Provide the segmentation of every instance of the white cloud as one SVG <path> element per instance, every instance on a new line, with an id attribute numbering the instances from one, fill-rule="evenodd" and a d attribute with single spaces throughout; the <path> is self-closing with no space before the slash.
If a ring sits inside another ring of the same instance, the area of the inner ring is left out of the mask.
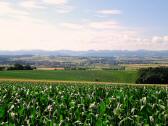
<path id="1" fill-rule="evenodd" d="M 38 4 L 37 1 L 33 0 L 28 0 L 30 1 L 21 1 L 19 4 L 20 6 L 26 8 L 27 9 L 31 9 L 35 8 L 38 9 L 42 9 L 47 8 L 43 6 Z"/>
<path id="2" fill-rule="evenodd" d="M 7 16 L 20 15 L 28 15 L 30 14 L 26 11 L 21 10 L 16 8 L 9 3 L 5 2 L 0 2 L 0 15 Z"/>
<path id="3" fill-rule="evenodd" d="M 63 29 L 58 26 L 50 25 L 46 23 L 40 24 L 35 23 L 22 20 L 23 21 L 12 21 L 8 20 L 10 21 L 0 21 L 0 28 L 1 26 L 0 33 L 1 35 L 0 40 L 0 44 L 4 46 L 0 46 L 0 49 L 6 50 L 10 50 L 29 49 L 42 49 L 46 50 L 65 49 L 80 50 L 87 49 L 87 45 L 89 45 L 88 41 L 92 38 L 92 34 L 88 31 L 87 30 L 83 31 L 69 30 Z"/>
<path id="4" fill-rule="evenodd" d="M 107 15 L 117 15 L 122 14 L 122 11 L 121 10 L 117 10 L 108 9 L 104 10 L 101 10 L 97 11 L 97 13 Z"/>
<path id="5" fill-rule="evenodd" d="M 105 32 L 101 32 L 97 33 L 97 34 L 90 43 L 92 43 L 89 45 L 93 45 L 90 47 L 96 47 L 97 50 L 105 50 L 103 49 L 110 50 L 137 50 L 141 49 L 152 50 L 167 50 L 168 48 L 168 42 L 163 42 L 158 41 L 154 43 L 153 41 L 153 37 L 149 38 L 146 38 L 140 35 L 139 33 L 126 31 L 103 31 Z"/>
<path id="6" fill-rule="evenodd" d="M 55 25 L 51 25 L 45 22 L 37 23 L 30 18 L 29 20 L 22 16 L 23 19 L 13 20 L 0 20 L 0 35 L 1 33 L 0 42 L 1 46 L 0 49 L 7 50 L 31 49 L 57 50 L 63 49 L 78 50 L 91 50 L 89 49 L 104 50 L 106 49 L 111 50 L 119 50 L 119 49 L 123 50 L 127 49 L 131 50 L 142 49 L 167 49 L 168 45 L 167 41 L 168 36 L 146 38 L 140 35 L 138 31 L 123 29 L 117 30 L 113 29 L 105 30 L 95 30 L 94 28 L 90 28 L 89 23 L 82 24 L 68 23 L 62 23 L 60 28 L 59 24 Z M 165 39 L 166 41 L 160 43 L 160 38 Z M 107 27 L 102 27 L 105 28 Z"/>
<path id="7" fill-rule="evenodd" d="M 70 13 L 73 9 L 74 11 L 74 7 L 69 4 L 67 0 L 44 0 L 40 1 L 36 0 L 22 0 L 18 1 L 16 4 L 14 4 L 11 2 L 7 1 L 3 2 L 5 1 L 0 1 L 0 14 L 6 16 L 11 16 L 15 15 L 16 18 L 16 15 L 26 15 L 33 14 L 33 11 L 36 11 L 36 13 L 40 13 L 41 9 L 46 9 L 46 13 L 47 11 L 47 10 L 51 8 L 53 9 L 53 14 L 54 12 L 57 13 L 63 14 Z"/>
<path id="8" fill-rule="evenodd" d="M 114 29 L 121 28 L 119 24 L 117 23 L 119 22 L 113 21 L 100 21 L 98 22 L 93 22 L 89 23 L 89 26 L 92 28 L 99 29 L 103 29 L 101 30 L 106 29 Z"/>
<path id="9" fill-rule="evenodd" d="M 152 42 L 155 43 L 161 43 L 163 40 L 164 39 L 160 36 L 155 36 L 152 38 Z"/>
<path id="10" fill-rule="evenodd" d="M 42 21 L 42 20 L 32 17 L 30 12 L 26 10 L 18 8 L 17 8 L 13 5 L 9 3 L 5 2 L 0 2 L 0 16 L 8 17 L 6 18 L 5 19 L 1 17 L 1 20 L 9 19 L 6 21 L 18 21 L 23 22 L 21 21 L 28 22 L 32 22 L 41 23 Z"/>
<path id="11" fill-rule="evenodd" d="M 13 20 L 16 21 L 23 23 L 21 22 L 25 23 L 26 22 L 38 23 L 39 24 L 44 23 L 46 22 L 40 19 L 29 16 L 19 15 L 15 16 L 13 16 Z"/>
<path id="12" fill-rule="evenodd" d="M 27 9 L 38 9 L 44 6 L 47 8 L 52 7 L 59 13 L 68 13 L 72 11 L 73 7 L 69 5 L 68 1 L 64 0 L 43 0 L 43 3 L 39 4 L 38 0 L 31 0 L 29 1 L 22 1 L 18 2 L 19 4 L 15 6 L 11 3 L 7 2 L 0 2 L 0 14 L 1 18 L 0 23 L 0 45 L 1 43 L 0 49 L 7 50 L 32 49 L 57 50 L 61 49 L 80 50 L 98 49 L 101 50 L 110 49 L 108 50 L 117 49 L 115 50 L 122 49 L 134 50 L 137 49 L 168 49 L 168 35 L 160 36 L 144 37 L 141 32 L 138 31 L 138 29 L 134 30 L 121 25 L 119 22 L 111 20 L 99 21 L 86 20 L 81 23 L 76 23 L 70 22 L 72 23 L 61 21 L 63 22 L 55 22 L 55 24 L 51 24 L 50 22 L 44 22 L 41 20 L 32 16 L 32 12 Z M 119 14 L 119 12 L 113 10 L 113 12 L 109 10 L 98 11 L 103 15 Z M 8 17 L 12 17 L 12 19 L 8 18 L 2 18 L 3 16 Z"/>
<path id="13" fill-rule="evenodd" d="M 42 1 L 48 4 L 57 5 L 64 5 L 68 3 L 68 0 L 44 0 Z"/>
<path id="14" fill-rule="evenodd" d="M 49 8 L 54 6 L 56 10 L 57 13 L 63 14 L 70 13 L 74 8 L 74 7 L 70 5 L 69 0 L 43 0 L 43 4 L 45 5 Z"/>
<path id="15" fill-rule="evenodd" d="M 168 43 L 168 36 L 155 36 L 152 38 L 152 42 L 155 43 Z"/>
<path id="16" fill-rule="evenodd" d="M 60 25 L 66 28 L 73 29 L 79 29 L 84 28 L 83 25 L 72 23 L 61 23 Z"/>
<path id="17" fill-rule="evenodd" d="M 88 22 L 88 21 L 84 23 L 73 23 L 65 22 L 60 24 L 60 25 L 65 27 L 66 28 L 77 29 L 86 28 L 84 29 L 99 30 L 115 30 L 124 28 L 122 27 L 121 27 L 119 23 L 115 21 L 109 20 L 111 21 L 97 21 L 93 22 L 95 21 Z"/>
<path id="18" fill-rule="evenodd" d="M 66 14 L 72 12 L 74 9 L 74 7 L 69 5 L 63 5 L 61 6 L 57 6 L 56 11 L 56 12 L 62 14 Z"/>
<path id="19" fill-rule="evenodd" d="M 163 41 L 168 42 L 168 36 L 164 36 L 163 39 Z"/>

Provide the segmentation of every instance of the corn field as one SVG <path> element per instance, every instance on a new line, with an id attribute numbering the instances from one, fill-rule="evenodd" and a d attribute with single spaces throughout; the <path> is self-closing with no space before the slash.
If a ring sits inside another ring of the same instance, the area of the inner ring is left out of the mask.
<path id="1" fill-rule="evenodd" d="M 40 126 L 48 125 L 51 126 L 70 126 L 68 125 L 77 126 L 81 125 L 88 126 L 95 126 L 93 125 L 102 126 L 145 126 L 153 125 L 164 126 L 168 125 L 168 87 L 144 86 L 113 85 L 79 84 L 56 84 L 37 82 L 28 82 L 2 81 L 0 84 L 0 125 L 21 126 L 21 125 Z"/>

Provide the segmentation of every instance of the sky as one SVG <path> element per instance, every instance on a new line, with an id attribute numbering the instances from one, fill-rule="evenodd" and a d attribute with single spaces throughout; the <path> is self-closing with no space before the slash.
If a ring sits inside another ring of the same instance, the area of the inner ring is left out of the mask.
<path id="1" fill-rule="evenodd" d="M 0 50 L 37 50 L 35 49 L 44 50 L 75 50 L 77 51 L 96 50 L 168 50 L 168 0 L 0 0 Z"/>

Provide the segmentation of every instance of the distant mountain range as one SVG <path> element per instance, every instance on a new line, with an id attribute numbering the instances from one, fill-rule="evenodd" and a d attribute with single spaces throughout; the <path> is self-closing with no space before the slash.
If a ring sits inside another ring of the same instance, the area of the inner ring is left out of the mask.
<path id="1" fill-rule="evenodd" d="M 154 51 L 142 50 L 132 51 L 124 50 L 126 51 L 116 50 L 109 50 L 97 51 L 93 50 L 85 51 L 76 51 L 66 50 L 52 51 L 36 50 L 32 50 L 24 51 L 26 50 L 22 50 L 18 51 L 0 51 L 0 55 L 12 55 L 10 56 L 17 55 L 34 55 L 51 56 L 86 56 L 109 57 L 168 57 L 168 50 L 164 51 Z"/>

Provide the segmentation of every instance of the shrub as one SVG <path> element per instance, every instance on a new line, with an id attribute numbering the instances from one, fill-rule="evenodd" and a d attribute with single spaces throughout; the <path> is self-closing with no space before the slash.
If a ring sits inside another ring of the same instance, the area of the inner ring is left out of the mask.
<path id="1" fill-rule="evenodd" d="M 5 67 L 0 67 L 0 71 L 4 71 L 5 69 Z"/>

